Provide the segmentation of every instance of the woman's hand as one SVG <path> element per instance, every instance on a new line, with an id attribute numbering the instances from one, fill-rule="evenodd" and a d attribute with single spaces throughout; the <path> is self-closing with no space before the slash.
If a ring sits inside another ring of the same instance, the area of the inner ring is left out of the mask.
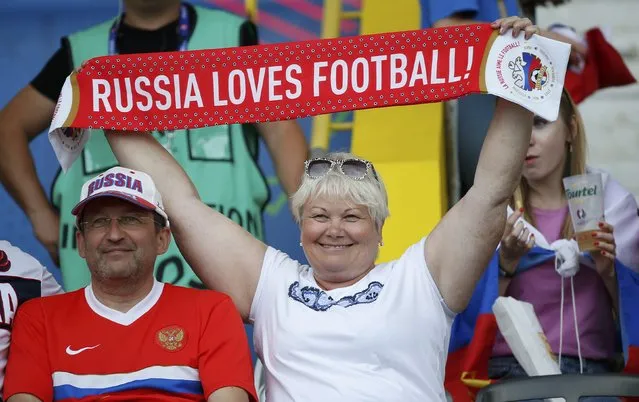
<path id="1" fill-rule="evenodd" d="M 522 18 L 514 16 L 499 19 L 493 22 L 491 26 L 495 29 L 499 28 L 500 34 L 504 34 L 506 32 L 511 28 L 513 37 L 517 37 L 522 30 L 525 34 L 525 39 L 529 39 L 534 34 L 540 34 L 541 32 L 540 28 L 535 25 L 527 18 Z"/>
<path id="2" fill-rule="evenodd" d="M 499 261 L 501 268 L 510 273 L 514 273 L 517 265 L 522 256 L 529 252 L 535 244 L 534 235 L 529 232 L 522 222 L 516 222 L 523 214 L 523 209 L 519 209 L 508 217 L 503 234 L 499 251 Z"/>
<path id="3" fill-rule="evenodd" d="M 616 255 L 616 246 L 614 236 L 614 230 L 613 226 L 605 222 L 599 222 L 599 230 L 593 233 L 593 237 L 595 237 L 594 245 L 597 249 L 596 251 L 592 251 L 591 254 L 595 262 L 597 272 L 605 279 L 613 277 L 615 273 L 614 266 L 614 262 Z"/>

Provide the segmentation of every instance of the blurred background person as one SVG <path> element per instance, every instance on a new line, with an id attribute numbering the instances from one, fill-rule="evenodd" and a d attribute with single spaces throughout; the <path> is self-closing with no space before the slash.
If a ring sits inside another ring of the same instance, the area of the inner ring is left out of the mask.
<path id="1" fill-rule="evenodd" d="M 498 252 L 503 294 L 532 304 L 537 314 L 553 353 L 560 356 L 562 373 L 601 373 L 618 370 L 620 340 L 617 333 L 619 310 L 619 298 L 615 264 L 615 258 L 631 270 L 639 272 L 639 219 L 635 197 L 608 174 L 603 172 L 604 211 L 605 221 L 599 224 L 599 230 L 593 234 L 597 250 L 579 258 L 576 243 L 572 245 L 565 243 L 575 235 L 562 180 L 564 177 L 600 171 L 586 164 L 586 134 L 579 111 L 567 91 L 563 92 L 559 120 L 550 122 L 536 116 L 520 185 L 520 200 L 511 199 L 510 207 L 515 211 L 509 218 Z M 503 338 L 498 335 L 489 368 L 490 378 L 503 379 L 526 375 Z M 535 245 L 562 254 L 555 258 L 555 252 L 546 252 L 543 259 L 538 253 L 529 253 Z M 565 305 L 561 303 L 565 292 Z M 563 282 L 562 277 L 572 278 Z"/>
<path id="2" fill-rule="evenodd" d="M 86 59 L 102 55 L 169 51 L 254 45 L 258 42 L 256 25 L 243 18 L 225 11 L 197 6 L 178 0 L 147 1 L 143 0 L 123 0 L 123 13 L 118 17 L 62 38 L 62 44 L 35 78 L 12 99 L 0 113 L 0 141 L 4 144 L 0 149 L 0 177 L 4 186 L 29 218 L 35 235 L 61 268 L 63 285 L 66 290 L 78 289 L 88 284 L 89 272 L 76 250 L 74 220 L 70 211 L 85 180 L 117 164 L 102 134 L 93 135 L 78 160 L 65 175 L 58 173 L 53 184 L 50 204 L 36 174 L 33 158 L 29 151 L 28 142 L 48 127 L 62 86 L 67 76 Z M 268 123 L 222 126 L 154 134 L 182 165 L 196 185 L 204 202 L 238 223 L 259 239 L 264 239 L 263 212 L 269 197 L 269 189 L 258 161 L 259 137 L 263 138 L 270 153 L 284 191 L 290 195 L 299 183 L 308 149 L 303 132 L 295 120 Z M 157 261 L 156 274 L 159 280 L 183 286 L 202 287 L 172 241 L 168 252 Z"/>
<path id="3" fill-rule="evenodd" d="M 0 240 L 0 375 L 0 398 L 3 398 L 3 390 L 5 370 L 7 358 L 12 336 L 12 329 L 15 315 L 18 309 L 22 304 L 30 299 L 62 293 L 62 289 L 50 272 L 36 259 L 19 248 L 4 240 Z"/>

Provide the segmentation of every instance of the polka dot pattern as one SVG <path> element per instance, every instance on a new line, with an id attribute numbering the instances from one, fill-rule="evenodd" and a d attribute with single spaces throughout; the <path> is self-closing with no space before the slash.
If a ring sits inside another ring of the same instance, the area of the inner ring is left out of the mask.
<path id="1" fill-rule="evenodd" d="M 492 30 L 488 24 L 379 34 L 248 47 L 161 53 L 107 56 L 91 59 L 79 69 L 76 76 L 79 99 L 72 100 L 78 105 L 73 127 L 128 130 L 133 131 L 170 130 L 236 123 L 277 121 L 352 110 L 443 101 L 466 94 L 480 92 L 480 68 L 485 48 Z"/>

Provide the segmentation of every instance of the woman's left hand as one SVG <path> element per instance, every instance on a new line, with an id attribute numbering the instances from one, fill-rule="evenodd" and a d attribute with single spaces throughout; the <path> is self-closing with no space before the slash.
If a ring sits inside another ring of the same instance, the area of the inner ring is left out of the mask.
<path id="1" fill-rule="evenodd" d="M 616 255 L 616 246 L 614 236 L 614 230 L 613 226 L 605 222 L 599 222 L 599 230 L 592 233 L 595 238 L 594 244 L 597 249 L 596 251 L 592 251 L 591 254 L 595 262 L 596 269 L 603 278 L 609 278 L 614 276 L 614 262 Z"/>
<path id="2" fill-rule="evenodd" d="M 525 39 L 529 39 L 534 34 L 540 34 L 541 31 L 540 28 L 533 24 L 530 19 L 526 18 L 522 18 L 515 16 L 511 16 L 513 17 L 508 17 L 499 19 L 493 22 L 491 25 L 494 29 L 499 29 L 501 35 L 503 34 L 512 28 L 512 33 L 513 37 L 517 37 L 522 30 L 525 34 Z"/>

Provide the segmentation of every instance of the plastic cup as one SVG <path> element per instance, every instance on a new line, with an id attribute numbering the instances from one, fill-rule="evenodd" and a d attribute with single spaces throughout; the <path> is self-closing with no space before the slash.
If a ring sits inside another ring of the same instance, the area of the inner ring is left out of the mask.
<path id="1" fill-rule="evenodd" d="M 600 173 L 591 173 L 587 174 L 567 177 L 563 179 L 565 193 L 568 203 L 571 218 L 577 241 L 580 251 L 588 251 L 597 250 L 594 243 L 597 239 L 593 237 L 593 233 L 599 230 L 598 223 L 604 220 L 604 213 L 603 202 L 604 198 L 602 181 L 602 177 Z"/>

